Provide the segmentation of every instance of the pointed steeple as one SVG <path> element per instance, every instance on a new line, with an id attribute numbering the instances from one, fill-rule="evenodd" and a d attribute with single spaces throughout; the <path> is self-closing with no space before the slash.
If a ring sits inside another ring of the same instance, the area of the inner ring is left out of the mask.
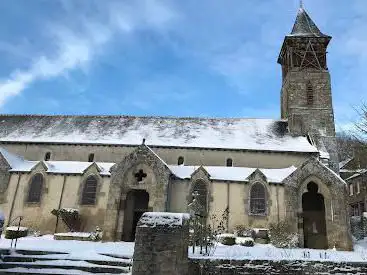
<path id="1" fill-rule="evenodd" d="M 299 8 L 295 23 L 293 27 L 292 31 L 290 35 L 293 36 L 301 36 L 320 37 L 325 37 L 328 35 L 323 34 L 319 29 L 312 19 L 310 17 L 306 11 L 303 6 L 303 2 L 301 0 L 300 4 L 300 8 Z"/>

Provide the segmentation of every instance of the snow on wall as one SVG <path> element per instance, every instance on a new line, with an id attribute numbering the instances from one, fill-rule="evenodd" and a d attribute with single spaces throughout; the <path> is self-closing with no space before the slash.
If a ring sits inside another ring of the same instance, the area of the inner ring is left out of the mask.
<path id="1" fill-rule="evenodd" d="M 317 149 L 308 142 L 306 137 L 292 137 L 287 132 L 287 122 L 268 119 L 250 119 L 234 118 L 218 119 L 196 118 L 152 117 L 106 116 L 51 116 L 1 115 L 0 120 L 0 141 L 15 142 L 38 142 L 103 144 L 139 145 L 145 137 L 147 144 L 154 146 L 169 146 L 204 148 L 215 148 L 261 150 L 299 152 L 317 152 Z"/>
<path id="2" fill-rule="evenodd" d="M 160 226 L 164 225 L 169 227 L 174 226 L 179 226 L 183 225 L 183 221 L 186 220 L 190 219 L 190 215 L 185 213 L 177 213 L 157 212 L 147 212 L 142 215 L 142 216 L 139 221 L 138 227 L 151 227 Z"/>

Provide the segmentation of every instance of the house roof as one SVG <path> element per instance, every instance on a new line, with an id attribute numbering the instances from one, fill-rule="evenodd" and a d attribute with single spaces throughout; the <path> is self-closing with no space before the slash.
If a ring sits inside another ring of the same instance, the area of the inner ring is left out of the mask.
<path id="1" fill-rule="evenodd" d="M 257 170 L 259 168 L 238 167 L 214 166 L 202 166 L 209 174 L 211 179 L 227 181 L 247 181 L 247 178 Z M 293 166 L 290 167 L 277 169 L 270 169 L 260 168 L 259 169 L 266 177 L 268 182 L 275 183 L 280 183 L 287 177 L 294 172 L 297 168 Z M 188 166 L 178 165 L 180 166 L 172 165 L 168 165 L 169 169 L 173 172 L 173 174 L 182 179 L 189 179 L 192 173 L 201 166 Z"/>
<path id="2" fill-rule="evenodd" d="M 39 164 L 43 164 L 47 171 L 47 173 L 70 174 L 83 174 L 90 166 L 94 164 L 93 162 L 66 161 L 33 161 L 27 160 L 20 156 L 10 152 L 2 147 L 0 147 L 0 152 L 1 154 L 9 164 L 11 172 L 29 172 Z M 99 162 L 95 162 L 101 175 L 109 175 L 110 168 L 116 163 Z"/>
<path id="3" fill-rule="evenodd" d="M 109 116 L 58 116 L 36 115 L 0 115 L 0 142 L 49 143 L 80 144 L 132 145 L 140 145 L 144 137 L 150 146 L 207 148 L 220 149 L 235 149 L 258 150 L 290 152 L 318 152 L 316 148 L 309 143 L 305 136 L 292 137 L 288 132 L 286 121 L 266 119 L 222 118 L 193 118 L 159 117 Z"/>
<path id="4" fill-rule="evenodd" d="M 341 169 L 346 166 L 349 162 L 353 160 L 355 158 L 351 157 L 353 158 L 348 158 L 340 162 L 339 163 L 339 169 Z"/>
<path id="5" fill-rule="evenodd" d="M 328 36 L 322 33 L 303 7 L 301 7 L 298 11 L 297 15 L 292 31 L 290 35 L 293 36 L 302 36 L 321 37 L 328 37 Z"/>
<path id="6" fill-rule="evenodd" d="M 361 169 L 357 172 L 359 173 L 356 173 L 346 179 L 345 180 L 345 181 L 349 181 L 350 180 L 358 177 L 363 175 L 367 173 L 367 169 Z"/>
<path id="7" fill-rule="evenodd" d="M 61 174 L 82 174 L 92 165 L 97 165 L 100 175 L 105 175 L 109 177 L 111 168 L 115 163 L 100 162 L 90 163 L 92 162 L 69 161 L 30 161 L 14 154 L 1 147 L 0 148 L 0 152 L 9 163 L 11 172 L 29 172 L 37 166 L 42 163 L 46 169 L 46 173 Z M 237 167 L 215 166 L 202 166 L 206 170 L 209 174 L 211 179 L 229 181 L 244 181 L 258 168 Z M 292 166 L 291 167 L 279 169 L 266 169 L 260 168 L 259 170 L 267 177 L 268 182 L 279 183 L 297 169 L 296 167 Z M 187 179 L 191 177 L 191 174 L 201 167 L 201 166 L 168 165 L 153 151 L 148 147 L 161 161 L 162 161 L 175 176 L 182 179 Z"/>

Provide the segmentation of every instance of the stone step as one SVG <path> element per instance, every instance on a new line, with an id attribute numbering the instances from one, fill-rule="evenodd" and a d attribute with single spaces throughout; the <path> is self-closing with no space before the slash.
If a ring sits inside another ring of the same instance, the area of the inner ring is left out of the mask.
<path id="1" fill-rule="evenodd" d="M 86 259 L 70 258 L 66 256 L 65 257 L 51 257 L 54 255 L 50 255 L 43 257 L 32 256 L 16 255 L 3 255 L 2 258 L 3 262 L 26 262 L 47 261 L 61 260 L 76 261 L 84 261 L 93 264 L 100 265 L 117 266 L 124 267 L 128 267 L 132 265 L 132 261 L 131 259 L 111 260 L 113 261 L 105 260 Z"/>
<path id="2" fill-rule="evenodd" d="M 108 274 L 125 274 L 130 272 L 130 268 L 128 267 L 105 266 L 101 266 L 81 261 L 77 262 L 76 261 L 62 260 L 53 260 L 52 263 L 43 263 L 39 261 L 30 263 L 31 262 L 2 262 L 0 265 L 0 274 L 4 274 L 4 272 L 11 272 L 11 270 L 3 270 L 6 269 L 10 269 L 23 268 L 35 270 L 36 269 L 51 269 L 64 270 L 66 274 L 70 274 L 70 270 L 82 271 L 89 272 L 93 274 L 99 273 Z"/>
<path id="3" fill-rule="evenodd" d="M 66 275 L 64 274 L 73 275 L 82 275 L 93 274 L 93 273 L 77 270 L 73 270 L 57 269 L 50 269 L 46 268 L 42 269 L 36 269 L 30 268 L 16 267 L 18 268 L 13 268 L 5 270 L 1 270 L 1 274 L 20 274 L 18 275 L 25 274 L 32 274 L 36 275 L 41 274 L 45 275 L 46 274 L 59 274 Z M 104 273 L 107 274 L 109 273 Z"/>
<path id="4" fill-rule="evenodd" d="M 47 251 L 29 250 L 23 250 L 19 249 L 21 250 L 12 250 L 18 254 L 27 255 L 41 255 L 56 254 L 65 255 L 69 254 L 67 252 L 63 252 Z M 0 255 L 9 255 L 11 254 L 11 250 L 9 249 L 0 249 Z"/>

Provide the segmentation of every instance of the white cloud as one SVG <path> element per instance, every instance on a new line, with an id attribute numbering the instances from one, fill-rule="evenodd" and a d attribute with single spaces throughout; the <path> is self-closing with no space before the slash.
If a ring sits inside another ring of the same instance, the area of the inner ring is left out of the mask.
<path id="1" fill-rule="evenodd" d="M 114 39 L 114 35 L 129 34 L 133 31 L 139 28 L 160 29 L 173 20 L 176 14 L 167 6 L 161 1 L 146 0 L 132 6 L 124 6 L 118 3 L 109 9 L 108 8 L 106 16 L 81 16 L 79 20 L 80 26 L 76 29 L 67 26 L 67 21 L 63 25 L 51 24 L 49 36 L 52 38 L 52 44 L 56 47 L 50 53 L 40 55 L 31 62 L 26 70 L 22 70 L 16 69 L 7 79 L 0 81 L 0 108 L 11 97 L 18 95 L 36 81 L 57 77 L 76 69 L 86 69 L 90 64 L 103 49 L 105 45 Z M 106 24 L 104 17 L 109 18 Z M 101 11 L 97 8 L 97 12 Z"/>

